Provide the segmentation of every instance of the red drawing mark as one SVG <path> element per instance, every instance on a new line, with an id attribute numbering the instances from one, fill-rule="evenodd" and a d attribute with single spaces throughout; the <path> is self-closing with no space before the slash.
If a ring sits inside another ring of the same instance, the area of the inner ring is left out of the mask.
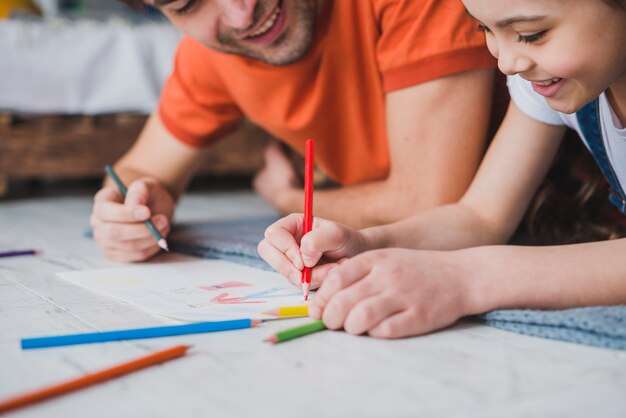
<path id="1" fill-rule="evenodd" d="M 224 282 L 226 283 L 221 283 L 216 285 L 208 286 L 198 286 L 199 288 L 204 290 L 209 291 L 217 290 L 225 288 L 230 288 L 243 287 L 252 286 L 252 284 L 241 282 Z"/>
<path id="2" fill-rule="evenodd" d="M 225 292 L 220 294 L 212 299 L 211 300 L 212 303 L 221 304 L 247 304 L 266 303 L 263 301 L 246 301 L 246 297 L 233 297 L 229 298 L 228 296 L 229 294 Z"/>

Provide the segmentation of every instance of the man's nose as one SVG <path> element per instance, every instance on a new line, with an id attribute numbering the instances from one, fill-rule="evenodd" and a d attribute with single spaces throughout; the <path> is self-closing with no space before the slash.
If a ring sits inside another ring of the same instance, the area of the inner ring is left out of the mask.
<path id="1" fill-rule="evenodd" d="M 255 0 L 215 0 L 219 9 L 220 19 L 223 24 L 231 28 L 238 29 L 248 29 L 253 23 L 253 16 Z"/>

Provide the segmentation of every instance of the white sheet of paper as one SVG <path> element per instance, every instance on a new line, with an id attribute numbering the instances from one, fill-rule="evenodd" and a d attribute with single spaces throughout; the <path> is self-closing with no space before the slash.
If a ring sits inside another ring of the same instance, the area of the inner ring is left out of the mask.
<path id="1" fill-rule="evenodd" d="M 56 273 L 60 278 L 94 292 L 118 299 L 148 312 L 178 320 L 193 322 L 247 318 L 267 320 L 268 316 L 260 313 L 274 308 L 304 304 L 301 290 L 291 284 L 277 273 L 269 272 L 220 260 L 196 260 L 190 261 L 150 264 L 138 264 L 117 268 Z"/>

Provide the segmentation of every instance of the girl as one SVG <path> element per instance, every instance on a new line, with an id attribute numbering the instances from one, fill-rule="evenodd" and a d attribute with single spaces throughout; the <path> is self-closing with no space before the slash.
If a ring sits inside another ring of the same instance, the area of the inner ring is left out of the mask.
<path id="1" fill-rule="evenodd" d="M 344 328 L 349 333 L 391 338 L 427 333 L 449 325 L 461 317 L 501 308 L 529 308 L 560 309 L 569 307 L 626 303 L 626 239 L 549 247 L 499 246 L 511 237 L 555 155 L 566 128 L 571 127 L 580 134 L 611 186 L 610 200 L 626 215 L 626 8 L 626 0 L 463 0 L 468 12 L 479 21 L 478 29 L 485 31 L 489 48 L 506 75 L 512 100 L 504 120 L 470 188 L 458 203 L 441 207 L 397 223 L 358 231 L 323 219 L 315 219 L 313 231 L 302 238 L 302 215 L 289 215 L 268 228 L 258 250 L 263 258 L 297 285 L 303 266 L 315 266 L 312 285 L 320 287 L 310 309 L 310 316 L 322 319 L 330 329 Z"/>

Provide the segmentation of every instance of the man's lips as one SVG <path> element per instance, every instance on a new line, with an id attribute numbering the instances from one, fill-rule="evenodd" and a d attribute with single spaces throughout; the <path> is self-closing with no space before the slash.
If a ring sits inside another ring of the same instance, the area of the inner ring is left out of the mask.
<path id="1" fill-rule="evenodd" d="M 269 31 L 274 25 L 278 19 L 281 11 L 281 5 L 282 1 L 279 1 L 265 19 L 264 19 L 246 34 L 242 39 L 248 39 L 258 37 Z"/>

